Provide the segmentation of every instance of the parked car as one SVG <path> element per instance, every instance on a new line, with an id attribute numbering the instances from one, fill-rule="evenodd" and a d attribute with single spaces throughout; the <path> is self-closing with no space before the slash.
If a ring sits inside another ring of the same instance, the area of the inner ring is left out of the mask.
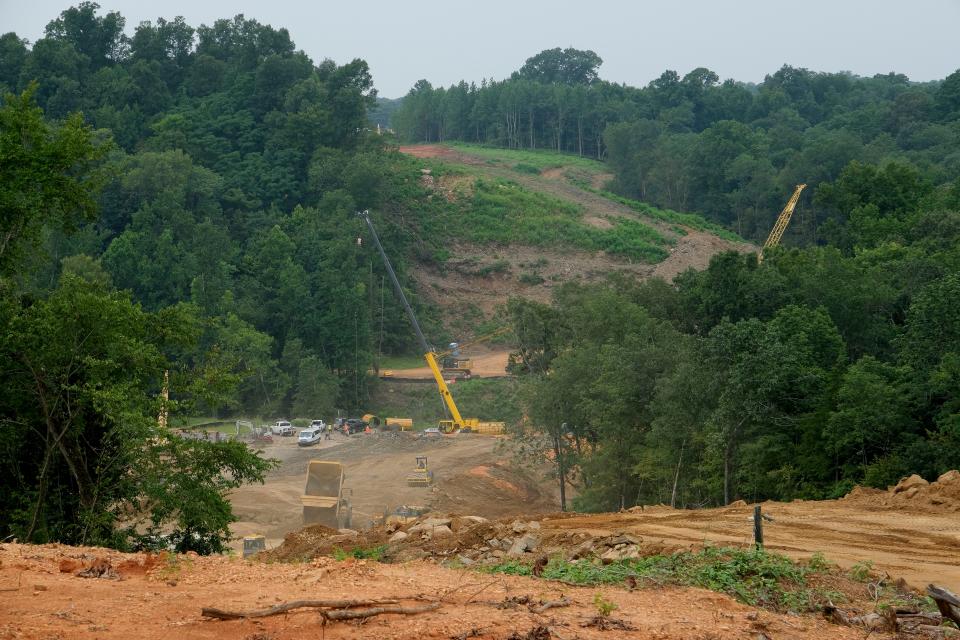
<path id="1" fill-rule="evenodd" d="M 322 430 L 326 429 L 326 423 L 322 420 L 313 420 L 310 424 L 310 429 L 316 428 Z"/>
<path id="2" fill-rule="evenodd" d="M 289 421 L 282 420 L 278 420 L 275 424 L 271 426 L 271 433 L 275 435 L 286 436 L 293 436 L 295 433 L 295 429 Z"/>
<path id="3" fill-rule="evenodd" d="M 298 445 L 302 447 L 314 445 L 322 438 L 324 428 L 318 427 L 311 426 L 305 429 L 301 430 L 298 436 Z"/>

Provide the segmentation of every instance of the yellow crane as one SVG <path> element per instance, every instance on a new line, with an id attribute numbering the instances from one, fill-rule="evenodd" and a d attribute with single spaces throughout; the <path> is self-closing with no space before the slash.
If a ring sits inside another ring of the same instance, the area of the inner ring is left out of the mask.
<path id="1" fill-rule="evenodd" d="M 793 194 L 780 214 L 773 227 L 758 256 L 758 263 L 762 263 L 765 250 L 779 245 L 781 239 L 788 226 L 797 203 L 802 192 L 807 185 L 805 184 L 797 184 Z"/>
<path id="2" fill-rule="evenodd" d="M 356 214 L 363 218 L 369 229 L 375 244 L 381 256 L 396 293 L 402 304 L 414 329 L 428 366 L 430 369 L 451 419 L 440 421 L 439 426 L 440 431 L 448 433 L 469 428 L 473 431 L 492 433 L 501 433 L 505 425 L 501 422 L 483 422 L 476 418 L 463 418 L 450 392 L 439 365 L 436 352 L 427 342 L 412 308 L 406 298 L 387 255 L 383 248 L 370 217 L 368 209 Z"/>

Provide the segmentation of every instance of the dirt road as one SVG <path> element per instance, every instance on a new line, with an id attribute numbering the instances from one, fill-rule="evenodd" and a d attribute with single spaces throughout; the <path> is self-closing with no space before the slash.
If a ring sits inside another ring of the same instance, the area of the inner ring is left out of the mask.
<path id="1" fill-rule="evenodd" d="M 264 485 L 247 485 L 233 492 L 230 498 L 239 521 L 230 527 L 235 535 L 263 534 L 270 548 L 280 543 L 284 535 L 302 527 L 301 495 L 303 491 L 307 464 L 312 459 L 342 462 L 345 467 L 346 485 L 352 492 L 354 527 L 367 526 L 386 511 L 401 505 L 424 505 L 436 510 L 459 510 L 464 513 L 476 511 L 494 517 L 525 513 L 550 513 L 557 503 L 552 485 L 543 474 L 531 474 L 510 468 L 506 454 L 497 451 L 498 438 L 473 434 L 419 438 L 413 434 L 375 434 L 335 435 L 333 441 L 322 441 L 313 447 L 299 448 L 292 438 L 278 438 L 264 449 L 264 455 L 280 460 L 280 467 L 269 474 Z M 416 455 L 426 455 L 436 479 L 433 488 L 409 487 L 404 480 L 414 466 Z"/>
<path id="2" fill-rule="evenodd" d="M 270 640 L 368 638 L 385 640 L 471 638 L 485 640 L 561 638 L 604 639 L 627 637 L 648 640 L 707 638 L 725 640 L 760 637 L 761 633 L 778 640 L 861 639 L 865 632 L 829 624 L 820 616 L 784 616 L 742 605 L 727 596 L 698 589 L 663 588 L 628 591 L 618 587 L 576 587 L 513 576 L 485 576 L 474 571 L 446 569 L 425 561 L 394 565 L 322 558 L 306 564 L 244 562 L 236 558 L 126 554 L 94 548 L 0 544 L 0 587 L 4 590 L 0 616 L 0 640 L 96 639 L 101 640 L 142 640 L 193 639 Z M 201 617 L 202 606 L 246 611 L 301 599 L 400 597 L 402 605 L 423 605 L 422 594 L 440 601 L 434 611 L 414 616 L 382 615 L 360 625 L 349 622 L 323 623 L 315 608 L 256 619 L 224 621 Z M 616 606 L 613 616 L 633 627 L 634 631 L 602 631 L 581 625 L 597 613 L 597 596 Z M 571 605 L 537 614 L 515 601 L 524 597 L 535 601 L 568 598 Z M 109 571 L 104 578 L 83 578 L 75 574 L 95 564 Z M 871 634 L 871 638 L 887 638 L 885 634 Z"/>
<path id="3" fill-rule="evenodd" d="M 507 349 L 499 349 L 474 354 L 470 353 L 471 365 L 471 377 L 482 378 L 507 377 L 506 369 L 511 351 Z M 382 370 L 381 375 L 395 379 L 414 379 L 433 380 L 433 375 L 428 366 L 403 369 L 391 369 L 389 377 Z"/>
<path id="4" fill-rule="evenodd" d="M 882 509 L 852 501 L 800 501 L 789 503 L 765 503 L 762 510 L 774 519 L 765 524 L 764 538 L 767 548 L 797 559 L 808 558 L 820 552 L 829 560 L 846 567 L 865 561 L 872 562 L 875 568 L 920 588 L 931 582 L 960 586 L 960 513 L 949 511 L 923 513 L 897 509 Z M 642 537 L 645 544 L 666 549 L 699 547 L 706 543 L 747 546 L 752 543 L 752 506 L 743 505 L 717 509 L 687 511 L 659 507 L 647 508 L 644 512 L 590 515 L 565 518 L 550 518 L 541 522 L 546 535 L 571 535 L 581 531 L 601 536 L 603 532 L 626 532 Z"/>

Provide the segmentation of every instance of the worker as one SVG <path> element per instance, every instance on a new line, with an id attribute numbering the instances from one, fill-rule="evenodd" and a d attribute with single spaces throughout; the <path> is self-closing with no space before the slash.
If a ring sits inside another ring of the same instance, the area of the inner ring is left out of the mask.
<path id="1" fill-rule="evenodd" d="M 324 430 L 325 434 L 325 439 L 329 441 L 332 437 L 332 423 L 326 425 Z"/>

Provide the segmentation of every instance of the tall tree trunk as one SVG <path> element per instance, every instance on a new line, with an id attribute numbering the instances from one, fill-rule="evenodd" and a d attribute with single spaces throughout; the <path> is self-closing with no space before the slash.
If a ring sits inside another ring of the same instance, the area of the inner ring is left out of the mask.
<path id="1" fill-rule="evenodd" d="M 679 456 L 674 478 L 670 504 L 671 508 L 675 508 L 676 504 L 676 498 L 679 478 L 685 444 L 685 439 L 681 445 Z"/>
<path id="2" fill-rule="evenodd" d="M 558 433 L 554 437 L 554 453 L 557 461 L 558 469 L 561 511 L 566 512 L 566 491 L 565 487 L 566 483 L 565 478 L 566 470 L 562 442 L 562 435 Z"/>
<path id="3" fill-rule="evenodd" d="M 583 155 L 583 129 L 582 125 L 583 123 L 583 119 L 580 115 L 577 120 L 578 134 L 578 155 L 582 157 Z"/>

